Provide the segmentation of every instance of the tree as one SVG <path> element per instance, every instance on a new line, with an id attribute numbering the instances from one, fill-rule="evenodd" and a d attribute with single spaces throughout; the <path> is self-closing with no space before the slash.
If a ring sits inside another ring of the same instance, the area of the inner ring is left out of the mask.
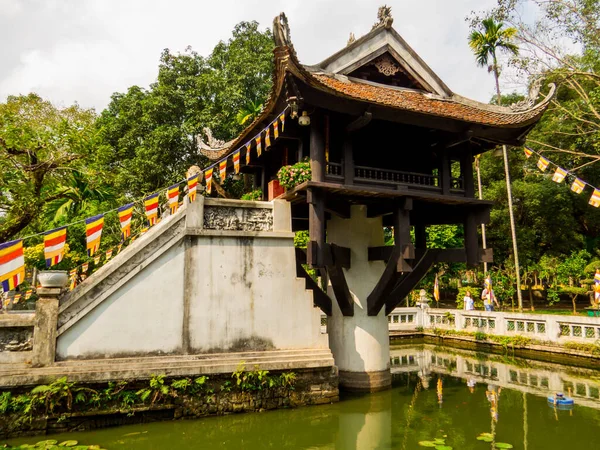
<path id="1" fill-rule="evenodd" d="M 505 28 L 503 23 L 494 21 L 493 17 L 488 17 L 481 22 L 483 31 L 474 28 L 469 38 L 469 45 L 475 54 L 478 65 L 485 67 L 488 66 L 488 71 L 493 73 L 495 78 L 497 99 L 499 106 L 501 103 L 501 95 L 499 81 L 500 72 L 498 64 L 497 52 L 506 52 L 514 54 L 518 54 L 518 48 L 511 42 L 517 32 L 515 28 Z M 508 155 L 506 146 L 502 145 L 503 153 L 506 182 L 508 205 L 512 239 L 519 311 L 522 311 L 522 299 L 520 277 L 520 271 L 515 223 L 513 209 Z M 491 58 L 491 65 L 488 64 Z"/>
<path id="2" fill-rule="evenodd" d="M 0 225 L 0 242 L 4 242 L 16 236 L 43 215 L 46 207 L 52 202 L 67 198 L 71 191 L 64 186 L 74 170 L 80 168 L 95 154 L 96 136 L 93 124 L 96 116 L 92 110 L 84 110 L 76 105 L 65 108 L 58 108 L 33 93 L 26 96 L 9 96 L 6 103 L 0 104 L 0 159 L 2 163 L 0 170 L 0 216 L 4 217 Z M 75 205 L 80 200 L 74 199 Z"/>

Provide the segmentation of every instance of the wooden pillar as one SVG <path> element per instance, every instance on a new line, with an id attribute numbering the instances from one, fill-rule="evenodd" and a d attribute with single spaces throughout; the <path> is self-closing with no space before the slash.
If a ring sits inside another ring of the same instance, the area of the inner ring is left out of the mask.
<path id="1" fill-rule="evenodd" d="M 410 212 L 412 209 L 412 198 L 404 198 L 399 203 L 394 213 L 394 230 L 395 246 L 400 246 L 402 250 L 401 257 L 399 258 L 397 268 L 398 272 L 408 272 L 412 270 L 411 266 L 407 262 L 408 259 L 414 259 L 414 247 L 412 244 L 410 234 Z"/>
<path id="2" fill-rule="evenodd" d="M 465 193 L 465 197 L 473 198 L 475 194 L 474 184 L 473 169 L 473 158 L 471 149 L 467 146 L 461 156 L 460 164 L 461 166 L 461 173 L 463 180 L 463 185 Z"/>
<path id="3" fill-rule="evenodd" d="M 442 192 L 445 196 L 450 194 L 451 178 L 451 170 L 449 158 L 447 153 L 443 152 L 441 156 L 441 167 L 440 176 L 441 180 Z"/>
<path id="4" fill-rule="evenodd" d="M 426 239 L 426 228 L 425 224 L 420 223 L 415 225 L 415 240 L 416 248 L 421 249 L 425 249 L 427 248 Z"/>
<path id="5" fill-rule="evenodd" d="M 318 190 L 310 187 L 307 191 L 307 200 L 309 208 L 309 242 L 307 248 L 307 263 L 314 268 L 324 268 L 325 230 L 325 206 L 323 194 Z"/>
<path id="6" fill-rule="evenodd" d="M 343 150 L 344 154 L 344 184 L 349 185 L 353 185 L 354 175 L 354 167 L 353 150 L 351 137 L 348 135 L 345 137 Z"/>
<path id="7" fill-rule="evenodd" d="M 477 229 L 479 225 L 475 214 L 471 213 L 467 213 L 464 222 L 464 237 L 466 253 L 467 266 L 474 267 L 478 265 L 479 260 L 478 255 L 479 251 L 478 236 L 478 231 Z"/>
<path id="8" fill-rule="evenodd" d="M 319 116 L 315 114 L 311 122 L 310 129 L 310 159 L 312 175 L 312 181 L 316 181 L 320 182 L 325 180 L 325 141 L 322 127 L 322 123 Z"/>

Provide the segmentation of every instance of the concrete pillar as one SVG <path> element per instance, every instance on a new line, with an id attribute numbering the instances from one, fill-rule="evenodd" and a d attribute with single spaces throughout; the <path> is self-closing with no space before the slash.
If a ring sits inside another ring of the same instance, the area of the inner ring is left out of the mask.
<path id="1" fill-rule="evenodd" d="M 383 246 L 384 242 L 382 222 L 381 218 L 367 218 L 367 207 L 360 205 L 351 205 L 351 219 L 344 219 L 334 216 L 327 223 L 327 237 L 329 242 L 351 249 L 351 268 L 344 271 L 348 286 L 354 300 L 354 316 L 343 316 L 337 303 L 333 301 L 333 314 L 328 320 L 328 330 L 330 347 L 339 371 L 340 387 L 350 390 L 363 391 L 377 391 L 391 387 L 389 339 L 387 318 L 383 307 L 377 316 L 368 316 L 367 298 L 383 273 L 385 266 L 382 261 L 368 262 L 368 247 Z M 331 298 L 335 298 L 330 284 L 328 291 Z"/>
<path id="2" fill-rule="evenodd" d="M 52 365 L 55 361 L 59 300 L 62 288 L 39 288 L 37 291 L 39 298 L 36 303 L 36 307 L 34 327 L 33 344 L 32 367 L 43 367 Z"/>

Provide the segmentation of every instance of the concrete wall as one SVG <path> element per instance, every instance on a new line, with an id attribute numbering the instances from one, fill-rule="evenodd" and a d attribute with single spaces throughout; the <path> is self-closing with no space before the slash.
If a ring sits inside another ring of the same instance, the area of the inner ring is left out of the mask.
<path id="1" fill-rule="evenodd" d="M 57 359 L 92 358 L 108 358 L 165 354 L 192 354 L 215 352 L 284 349 L 327 349 L 327 338 L 320 332 L 320 311 L 313 306 L 312 292 L 305 290 L 304 280 L 296 278 L 295 257 L 289 205 L 285 203 L 249 202 L 199 199 L 158 225 L 112 260 L 61 301 L 58 323 Z"/>

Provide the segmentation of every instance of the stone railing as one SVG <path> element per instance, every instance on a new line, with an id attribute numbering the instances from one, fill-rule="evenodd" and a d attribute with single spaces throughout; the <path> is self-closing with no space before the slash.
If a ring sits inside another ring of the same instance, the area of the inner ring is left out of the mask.
<path id="1" fill-rule="evenodd" d="M 452 309 L 422 308 L 404 308 L 400 307 L 393 310 L 388 316 L 389 331 L 414 331 L 419 327 L 426 329 L 440 329 L 473 332 L 480 332 L 492 335 L 520 335 L 544 341 L 556 342 L 575 341 L 592 343 L 600 339 L 600 317 L 592 317 L 540 314 L 528 314 L 507 312 L 467 311 Z M 326 316 L 322 315 L 322 332 L 326 333 Z"/>
<path id="2" fill-rule="evenodd" d="M 32 354 L 35 316 L 31 310 L 31 312 L 20 312 L 18 313 L 12 312 L 0 315 L 0 363 L 21 363 L 30 361 Z"/>

